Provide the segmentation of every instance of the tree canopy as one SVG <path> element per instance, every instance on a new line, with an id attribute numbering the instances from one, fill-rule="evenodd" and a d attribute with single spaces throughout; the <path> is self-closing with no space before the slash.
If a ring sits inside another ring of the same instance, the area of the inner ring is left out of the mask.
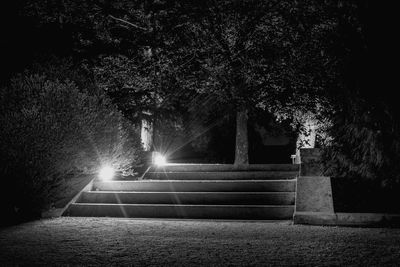
<path id="1" fill-rule="evenodd" d="M 389 81 L 393 73 L 388 64 L 393 55 L 394 44 L 385 32 L 393 24 L 374 1 L 345 1 L 339 0 L 317 1 L 310 0 L 298 1 L 159 1 L 94 0 L 90 1 L 15 1 L 9 14 L 17 14 L 16 18 L 2 16 L 3 21 L 18 21 L 20 35 L 5 29 L 5 47 L 10 48 L 17 39 L 15 47 L 22 52 L 26 62 L 32 61 L 33 55 L 54 53 L 62 57 L 71 57 L 78 62 L 83 62 L 89 71 L 88 77 L 96 81 L 97 86 L 107 91 L 124 115 L 137 122 L 150 111 L 154 120 L 176 120 L 184 114 L 189 121 L 195 117 L 210 117 L 215 112 L 229 114 L 242 110 L 251 113 L 255 109 L 263 109 L 273 113 L 279 119 L 289 118 L 296 123 L 310 112 L 327 118 L 331 145 L 334 153 L 328 156 L 346 171 L 335 171 L 342 173 L 351 172 L 372 177 L 383 176 L 376 169 L 388 169 L 391 163 L 380 158 L 388 159 L 390 155 L 397 155 L 398 121 L 396 106 Z M 11 66 L 8 70 L 15 71 L 14 59 L 9 55 L 5 55 L 3 63 Z M 377 145 L 370 151 L 356 150 L 360 158 L 353 156 L 354 147 L 368 148 L 371 142 Z M 33 52 L 28 57 L 23 43 L 30 43 Z"/>
<path id="2" fill-rule="evenodd" d="M 158 118 L 167 117 L 177 111 L 182 112 L 182 107 L 188 111 L 193 110 L 207 112 L 213 112 L 214 105 L 223 105 L 227 113 L 237 112 L 241 114 L 242 124 L 236 131 L 245 130 L 248 112 L 258 108 L 267 109 L 283 118 L 319 107 L 326 69 L 321 66 L 330 64 L 324 45 L 325 38 L 335 27 L 335 21 L 330 15 L 327 6 L 316 1 L 299 2 L 287 1 L 204 1 L 200 3 L 195 1 L 149 1 L 142 3 L 119 1 L 109 5 L 93 3 L 98 14 L 102 14 L 94 24 L 103 26 L 96 29 L 108 44 L 118 48 L 113 54 L 101 58 L 99 65 L 95 68 L 99 84 L 106 89 L 128 116 L 140 117 L 144 109 Z M 243 151 L 247 149 L 246 132 L 236 141 L 244 145 Z M 243 158 L 244 164 L 249 161 Z"/>

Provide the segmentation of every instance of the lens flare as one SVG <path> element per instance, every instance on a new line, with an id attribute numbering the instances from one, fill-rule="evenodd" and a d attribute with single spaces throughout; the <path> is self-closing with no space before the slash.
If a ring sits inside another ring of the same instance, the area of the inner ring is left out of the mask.
<path id="1" fill-rule="evenodd" d="M 115 172 L 113 168 L 109 166 L 104 166 L 99 172 L 99 178 L 104 181 L 111 180 L 114 176 Z"/>
<path id="2" fill-rule="evenodd" d="M 167 164 L 166 157 L 160 154 L 156 154 L 158 155 L 155 155 L 154 160 L 154 164 L 158 166 L 162 166 L 166 164 L 166 162 Z"/>

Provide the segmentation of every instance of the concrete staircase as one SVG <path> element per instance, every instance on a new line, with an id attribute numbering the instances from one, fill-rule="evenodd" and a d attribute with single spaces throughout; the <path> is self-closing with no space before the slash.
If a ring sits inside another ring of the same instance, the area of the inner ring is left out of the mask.
<path id="1" fill-rule="evenodd" d="M 240 168 L 235 168 L 231 165 L 219 164 L 172 164 L 158 168 L 152 167 L 144 176 L 144 180 L 134 181 L 111 181 L 105 182 L 96 180 L 85 191 L 81 192 L 75 201 L 64 211 L 64 216 L 87 216 L 149 218 L 182 218 L 205 219 L 256 219 L 269 220 L 292 219 L 294 210 L 296 178 L 298 174 L 298 165 L 252 165 Z"/>

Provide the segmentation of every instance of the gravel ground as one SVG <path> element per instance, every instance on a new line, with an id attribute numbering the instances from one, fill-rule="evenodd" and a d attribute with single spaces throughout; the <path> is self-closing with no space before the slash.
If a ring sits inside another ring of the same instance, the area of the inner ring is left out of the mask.
<path id="1" fill-rule="evenodd" d="M 289 222 L 262 222 L 187 220 L 163 220 L 65 217 L 37 221 L 0 229 L 0 266 L 17 265 L 133 265 L 137 266 L 160 265 L 188 265 L 217 266 L 233 265 L 272 266 L 293 265 L 316 266 L 326 265 L 349 266 L 400 266 L 400 229 L 380 228 L 360 228 L 305 226 L 293 225 Z"/>

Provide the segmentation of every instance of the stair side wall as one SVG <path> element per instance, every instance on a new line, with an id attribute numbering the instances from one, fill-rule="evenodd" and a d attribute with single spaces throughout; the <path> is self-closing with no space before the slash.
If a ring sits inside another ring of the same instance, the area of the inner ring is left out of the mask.
<path id="1" fill-rule="evenodd" d="M 69 212 L 71 208 L 72 204 L 76 203 L 83 193 L 84 192 L 88 192 L 92 190 L 94 182 L 97 178 L 93 178 L 76 196 L 66 205 L 64 209 L 61 213 L 61 216 L 68 216 Z"/>

